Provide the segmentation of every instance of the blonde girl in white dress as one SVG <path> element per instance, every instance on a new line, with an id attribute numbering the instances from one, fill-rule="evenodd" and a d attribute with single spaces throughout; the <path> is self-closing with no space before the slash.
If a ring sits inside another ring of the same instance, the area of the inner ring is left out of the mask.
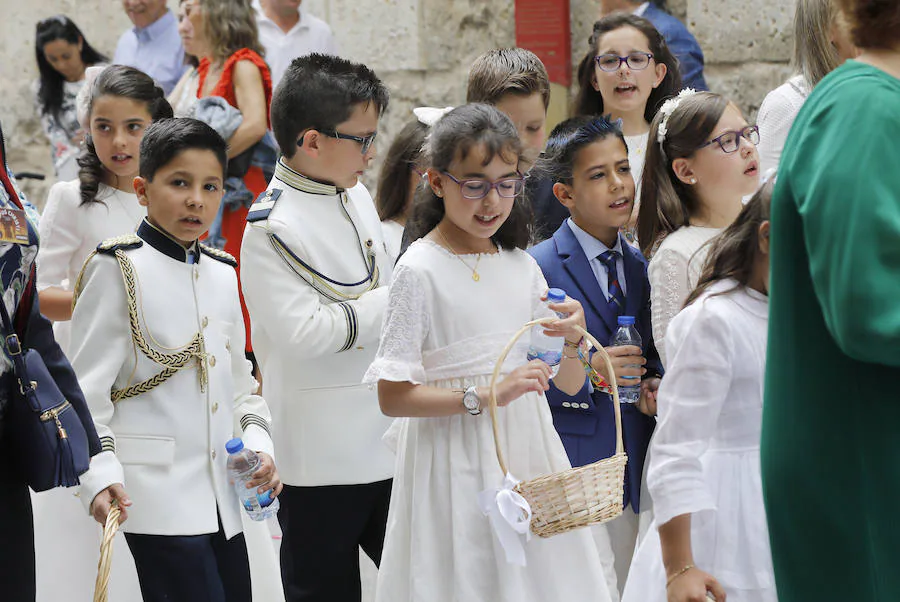
<path id="1" fill-rule="evenodd" d="M 687 90 L 665 103 L 653 120 L 644 171 L 637 230 L 642 253 L 649 260 L 648 275 L 651 288 L 651 317 L 653 336 L 663 364 L 668 367 L 665 340 L 668 324 L 682 308 L 687 296 L 696 284 L 706 251 L 705 244 L 734 221 L 743 206 L 742 198 L 756 192 L 760 177 L 759 159 L 756 146 L 759 142 L 758 130 L 747 122 L 738 107 L 719 94 Z"/>
<path id="2" fill-rule="evenodd" d="M 760 477 L 760 441 L 768 324 L 769 206 L 772 186 L 768 184 L 751 200 L 728 230 L 714 240 L 697 288 L 690 294 L 686 308 L 670 323 L 668 342 L 670 364 L 658 393 L 659 421 L 651 447 L 648 475 L 649 491 L 654 500 L 655 522 L 636 552 L 622 598 L 623 602 L 706 602 L 708 593 L 721 602 L 777 602 Z"/>
<path id="3" fill-rule="evenodd" d="M 523 180 L 517 170 L 521 147 L 514 124 L 503 114 L 491 106 L 474 104 L 454 109 L 434 125 L 426 146 L 430 192 L 416 208 L 408 226 L 414 242 L 396 265 L 379 351 L 364 380 L 377 386 L 383 412 L 401 418 L 396 426 L 397 461 L 389 519 L 376 593 L 377 602 L 607 602 L 611 599 L 596 545 L 587 528 L 548 539 L 517 540 L 525 547 L 521 558 L 500 544 L 479 501 L 479 493 L 499 489 L 504 480 L 495 455 L 490 418 L 485 408 L 491 371 L 505 344 L 527 320 L 554 315 L 541 300 L 547 287 L 539 267 L 523 249 L 528 243 L 528 215 L 520 195 Z M 498 386 L 501 444 L 509 456 L 513 477 L 524 480 L 566 469 L 570 466 L 543 395 L 551 376 L 546 363 L 526 360 L 527 342 L 512 350 Z M 570 315 L 547 327 L 548 335 L 579 340 L 573 326 L 585 324 L 580 303 L 569 299 L 551 308 Z M 584 385 L 585 375 L 578 359 L 563 359 L 554 383 L 563 390 L 576 391 Z M 612 560 L 607 538 L 602 557 Z"/>

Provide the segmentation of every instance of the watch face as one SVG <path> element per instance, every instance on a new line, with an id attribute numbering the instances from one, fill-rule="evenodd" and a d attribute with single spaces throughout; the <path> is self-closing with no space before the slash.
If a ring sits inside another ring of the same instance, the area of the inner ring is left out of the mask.
<path id="1" fill-rule="evenodd" d="M 463 399 L 464 404 L 467 409 L 471 410 L 475 410 L 479 407 L 479 402 L 477 396 L 472 392 L 466 392 Z"/>

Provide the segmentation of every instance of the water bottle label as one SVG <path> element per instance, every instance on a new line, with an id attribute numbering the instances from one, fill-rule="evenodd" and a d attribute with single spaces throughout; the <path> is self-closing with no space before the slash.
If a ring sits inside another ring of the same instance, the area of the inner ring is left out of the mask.
<path id="1" fill-rule="evenodd" d="M 560 351 L 551 350 L 540 352 L 530 349 L 526 356 L 529 361 L 536 359 L 538 359 L 544 362 L 550 366 L 555 366 L 560 363 L 562 355 Z"/>

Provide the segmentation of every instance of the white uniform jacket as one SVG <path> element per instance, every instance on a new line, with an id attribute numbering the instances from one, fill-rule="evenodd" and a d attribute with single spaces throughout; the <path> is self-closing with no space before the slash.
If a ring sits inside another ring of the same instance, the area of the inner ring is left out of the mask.
<path id="1" fill-rule="evenodd" d="M 393 455 L 381 439 L 391 422 L 380 411 L 376 393 L 361 382 L 377 350 L 392 268 L 385 250 L 380 223 L 370 195 L 361 184 L 345 191 L 307 179 L 279 161 L 268 190 L 251 206 L 241 252 L 241 282 L 251 321 L 252 341 L 273 415 L 273 437 L 279 460 L 279 474 L 286 485 L 301 486 L 364 484 L 391 478 L 393 471 Z"/>
<path id="2" fill-rule="evenodd" d="M 233 257 L 198 245 L 198 253 L 190 252 L 145 220 L 134 235 L 105 241 L 87 261 L 76 290 L 70 358 L 94 418 L 104 451 L 93 458 L 90 470 L 81 477 L 81 499 L 88 509 L 95 495 L 114 482 L 123 483 L 133 503 L 122 529 L 131 533 L 184 536 L 217 532 L 217 508 L 227 538 L 242 530 L 237 498 L 227 479 L 225 443 L 234 436 L 242 436 L 247 448 L 273 454 L 269 431 L 271 418 L 265 401 L 254 393 L 258 387 L 244 353 L 245 336 Z M 129 315 L 136 316 L 139 335 L 133 335 Z M 129 309 L 128 287 L 134 290 L 134 312 Z M 130 269 L 121 267 L 118 254 L 123 254 Z"/>

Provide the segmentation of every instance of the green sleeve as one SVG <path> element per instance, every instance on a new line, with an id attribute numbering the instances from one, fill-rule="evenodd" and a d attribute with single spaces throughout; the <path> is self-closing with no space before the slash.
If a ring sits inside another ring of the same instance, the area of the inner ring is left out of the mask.
<path id="1" fill-rule="evenodd" d="M 830 334 L 844 353 L 859 361 L 900 366 L 900 145 L 900 115 L 896 101 L 898 86 L 871 77 L 829 90 L 795 127 L 803 128 L 794 144 L 790 145 L 786 169 L 775 194 L 785 193 L 794 199 L 803 225 L 803 234 L 814 291 Z"/>

